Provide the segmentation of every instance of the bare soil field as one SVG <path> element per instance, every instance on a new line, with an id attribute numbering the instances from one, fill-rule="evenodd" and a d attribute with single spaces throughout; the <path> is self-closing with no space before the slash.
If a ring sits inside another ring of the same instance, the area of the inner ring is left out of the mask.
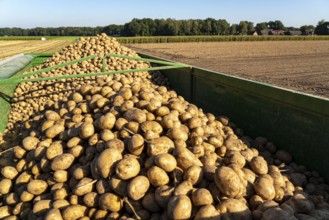
<path id="1" fill-rule="evenodd" d="M 171 43 L 149 44 L 132 44 L 127 46 L 139 52 L 145 53 L 184 63 L 228 74 L 271 84 L 278 86 L 315 95 L 329 97 L 329 41 L 268 41 L 264 42 L 214 42 L 192 43 Z"/>
<path id="2" fill-rule="evenodd" d="M 47 41 L 35 40 L 28 40 L 24 41 L 18 40 L 14 40 L 12 41 L 0 41 L 0 60 L 7 58 L 20 53 L 27 53 L 31 52 L 40 53 L 54 52 L 58 51 L 64 47 L 72 42 L 71 40 L 51 40 Z"/>

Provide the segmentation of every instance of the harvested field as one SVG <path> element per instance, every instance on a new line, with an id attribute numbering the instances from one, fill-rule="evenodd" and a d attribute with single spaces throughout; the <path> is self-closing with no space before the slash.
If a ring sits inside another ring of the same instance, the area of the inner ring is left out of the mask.
<path id="1" fill-rule="evenodd" d="M 71 40 L 52 40 L 48 41 L 34 40 L 25 40 L 27 41 L 19 40 L 15 40 L 11 41 L 0 41 L 0 60 L 7 58 L 20 53 L 30 53 L 28 52 L 41 53 L 54 52 L 60 50 L 65 46 L 71 43 L 73 41 Z"/>
<path id="2" fill-rule="evenodd" d="M 127 46 L 141 52 L 185 63 L 204 68 L 266 83 L 315 95 L 329 97 L 329 41 L 268 41 L 264 42 L 215 42 L 193 43 L 174 43 L 152 44 L 131 44 Z"/>

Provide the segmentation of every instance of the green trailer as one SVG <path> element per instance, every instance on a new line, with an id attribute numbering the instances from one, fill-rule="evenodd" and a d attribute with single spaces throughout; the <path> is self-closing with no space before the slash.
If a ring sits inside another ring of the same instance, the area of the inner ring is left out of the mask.
<path id="1" fill-rule="evenodd" d="M 172 89 L 189 101 L 204 109 L 205 112 L 210 112 L 216 115 L 223 115 L 227 116 L 247 134 L 252 137 L 262 136 L 266 137 L 280 148 L 292 153 L 294 158 L 297 163 L 305 165 L 308 169 L 318 171 L 328 182 L 329 178 L 329 161 L 327 157 L 329 154 L 329 99 L 314 96 L 282 88 L 267 84 L 245 79 L 191 66 L 179 64 L 172 68 L 159 68 L 162 73 L 169 79 Z M 16 85 L 14 84 L 0 84 L 0 130 L 3 129 L 8 119 L 8 115 L 10 111 L 10 100 Z M 50 54 L 34 54 L 34 59 L 22 70 L 17 73 L 14 77 L 20 74 L 34 66 L 39 64 L 50 56 Z M 144 54 L 139 54 L 143 58 L 160 62 L 153 62 L 153 67 L 162 67 L 170 64 L 170 61 Z"/>

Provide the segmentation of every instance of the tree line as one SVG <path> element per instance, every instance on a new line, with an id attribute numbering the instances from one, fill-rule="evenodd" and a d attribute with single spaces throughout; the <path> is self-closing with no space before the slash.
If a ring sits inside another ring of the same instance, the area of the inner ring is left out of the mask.
<path id="1" fill-rule="evenodd" d="M 112 24 L 107 26 L 87 27 L 50 27 L 44 28 L 40 27 L 28 29 L 18 28 L 0 28 L 0 36 L 93 36 L 101 33 L 105 33 L 111 36 L 184 36 L 207 35 L 246 35 L 254 31 L 259 31 L 267 29 L 280 30 L 298 30 L 303 31 L 310 30 L 319 35 L 329 35 L 329 22 L 323 20 L 318 22 L 317 26 L 309 25 L 304 25 L 300 27 L 285 27 L 283 23 L 280 20 L 258 23 L 255 26 L 253 22 L 247 21 L 241 21 L 237 24 L 230 24 L 224 19 L 215 19 L 211 18 L 203 19 L 198 19 L 178 20 L 167 18 L 169 19 L 153 19 L 147 18 L 139 19 L 135 18 L 123 25 L 116 25 Z"/>

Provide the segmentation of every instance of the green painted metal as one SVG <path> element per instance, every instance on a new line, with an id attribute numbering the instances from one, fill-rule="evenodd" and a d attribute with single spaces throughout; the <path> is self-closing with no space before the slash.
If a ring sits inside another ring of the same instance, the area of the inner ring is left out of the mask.
<path id="1" fill-rule="evenodd" d="M 329 181 L 329 173 L 327 169 L 329 166 L 329 161 L 327 158 L 329 154 L 329 99 L 314 96 L 265 84 L 199 68 L 193 67 L 189 69 L 185 68 L 161 71 L 165 76 L 169 78 L 172 88 L 188 100 L 205 110 L 205 112 L 210 112 L 218 116 L 223 115 L 227 116 L 238 126 L 244 130 L 246 134 L 254 138 L 258 136 L 262 136 L 266 137 L 280 148 L 288 151 L 292 153 L 294 158 L 299 164 L 303 164 L 309 169 L 318 171 L 324 177 Z M 144 54 L 139 55 L 148 58 L 156 59 L 157 58 Z"/>
<path id="2" fill-rule="evenodd" d="M 17 85 L 18 84 L 13 83 L 11 84 L 4 84 L 0 85 L 0 132 L 4 130 L 7 125 L 8 121 L 8 117 L 11 109 L 10 100 L 13 95 L 15 89 Z M 14 76 L 22 75 L 23 73 L 40 64 L 44 62 L 48 57 L 46 56 L 38 56 L 34 55 L 37 56 L 24 68 L 15 74 Z"/>

